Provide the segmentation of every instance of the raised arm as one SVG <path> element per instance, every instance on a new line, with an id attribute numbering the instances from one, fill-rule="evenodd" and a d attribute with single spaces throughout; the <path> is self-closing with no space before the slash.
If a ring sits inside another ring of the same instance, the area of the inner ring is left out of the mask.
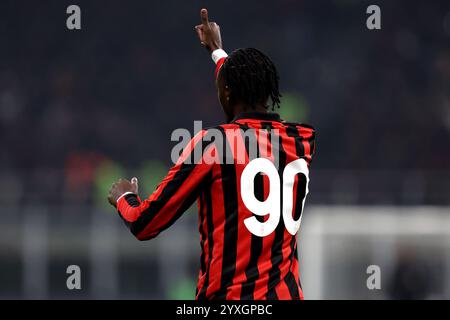
<path id="1" fill-rule="evenodd" d="M 222 49 L 222 43 L 220 30 L 220 26 L 215 22 L 209 22 L 208 13 L 207 9 L 201 9 L 200 14 L 201 24 L 195 26 L 201 45 L 207 49 L 211 54 L 215 50 Z"/>
<path id="2" fill-rule="evenodd" d="M 227 53 L 223 50 L 221 37 L 220 26 L 215 22 L 210 22 L 208 17 L 208 13 L 207 9 L 201 9 L 200 13 L 201 23 L 195 27 L 201 45 L 207 49 L 211 56 L 215 64 L 217 65 L 215 75 L 217 76 L 218 71 L 225 60 Z"/>
<path id="3" fill-rule="evenodd" d="M 207 180 L 208 175 L 211 170 L 212 165 L 202 161 L 195 163 L 193 154 L 199 154 L 193 151 L 201 147 L 200 155 L 210 145 L 203 140 L 208 131 L 203 130 L 193 138 L 184 150 L 178 161 L 171 169 L 152 195 L 143 201 L 138 197 L 138 182 L 135 177 L 131 181 L 121 179 L 112 185 L 108 197 L 110 204 L 117 208 L 119 214 L 134 235 L 140 240 L 147 240 L 156 236 L 178 219 L 181 215 L 196 199 Z M 212 55 L 213 60 L 217 64 L 216 73 L 225 59 L 227 55 L 222 49 L 222 43 L 220 33 L 220 27 L 214 22 L 209 22 L 207 9 L 201 9 L 201 24 L 195 27 L 201 43 Z"/>

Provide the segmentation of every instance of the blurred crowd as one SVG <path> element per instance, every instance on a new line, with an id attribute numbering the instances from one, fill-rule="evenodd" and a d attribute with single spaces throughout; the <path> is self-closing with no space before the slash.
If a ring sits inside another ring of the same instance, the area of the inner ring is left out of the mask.
<path id="1" fill-rule="evenodd" d="M 237 6 L 209 1 L 169 1 L 161 2 L 139 1 L 78 1 L 82 14 L 82 30 L 70 31 L 65 26 L 67 1 L 29 2 L 21 0 L 0 2 L 0 140 L 3 148 L 0 154 L 0 201 L 5 202 L 102 202 L 108 185 L 119 176 L 141 175 L 149 193 L 170 164 L 170 133 L 176 128 L 183 127 L 193 130 L 193 120 L 204 120 L 204 126 L 220 124 L 223 118 L 214 85 L 212 61 L 198 43 L 193 27 L 198 21 L 198 11 L 203 6 L 209 7 L 211 18 L 221 25 L 225 50 L 248 46 L 257 47 L 268 54 L 279 68 L 283 98 L 280 113 L 288 120 L 305 122 L 317 128 L 318 149 L 312 172 L 312 202 L 352 203 L 449 204 L 450 174 L 450 8 L 448 1 L 416 1 L 413 5 L 404 1 L 380 1 L 383 29 L 371 31 L 366 28 L 368 1 L 245 1 Z"/>

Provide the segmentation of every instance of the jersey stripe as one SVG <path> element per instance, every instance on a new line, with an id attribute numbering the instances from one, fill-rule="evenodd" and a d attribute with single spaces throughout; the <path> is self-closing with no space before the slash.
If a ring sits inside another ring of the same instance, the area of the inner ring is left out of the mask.
<path id="1" fill-rule="evenodd" d="M 214 228 L 212 213 L 213 211 L 211 193 L 211 189 L 205 191 L 204 199 L 205 203 L 206 211 L 206 218 L 205 216 L 207 227 L 207 243 L 208 247 L 207 256 L 208 262 L 204 283 L 202 288 L 197 299 L 201 300 L 206 298 L 206 294 L 209 283 L 210 269 L 212 259 L 214 244 L 213 236 Z"/>
<path id="2" fill-rule="evenodd" d="M 289 257 L 290 265 L 285 278 L 286 285 L 288 286 L 292 299 L 300 299 L 300 292 L 298 280 L 298 263 L 296 254 L 297 242 L 297 237 L 296 235 L 286 239 L 289 243 L 289 250 L 290 248 Z M 297 128 L 291 125 L 286 127 L 286 133 L 287 139 L 286 148 L 288 151 L 289 157 L 288 162 L 293 161 L 297 158 L 304 158 L 304 148 L 299 138 Z M 302 206 L 301 204 L 305 194 L 306 181 L 302 175 L 297 175 L 298 179 L 294 183 L 294 201 L 293 205 L 294 211 L 293 218 L 296 220 L 300 218 Z"/>
<path id="3" fill-rule="evenodd" d="M 262 243 L 263 239 L 251 233 L 250 242 L 250 258 L 245 269 L 245 275 L 247 279 L 242 285 L 240 298 L 243 300 L 253 300 L 254 298 L 255 283 L 259 277 L 258 264 L 258 259 L 262 251 Z M 264 180 L 262 175 L 258 174 L 255 178 L 255 197 L 262 202 L 264 199 Z M 257 138 L 258 132 L 255 132 L 255 136 L 249 137 L 255 141 L 246 140 L 244 144 L 247 156 L 249 156 L 249 144 L 256 145 L 257 151 L 257 157 L 259 157 L 259 144 Z M 245 125 L 239 125 L 244 133 L 250 128 Z M 264 222 L 264 217 L 255 215 L 256 219 L 261 222 Z M 249 159 L 250 161 L 254 159 Z"/>
<path id="4" fill-rule="evenodd" d="M 294 282 L 291 281 L 296 279 L 291 273 L 292 259 L 291 261 L 293 249 L 292 243 L 295 247 L 296 235 L 292 236 L 284 227 L 284 233 L 282 251 L 283 262 L 280 266 L 280 280 L 282 281 L 277 288 L 278 299 L 298 299 L 299 294 L 298 291 L 298 285 Z M 295 147 L 295 141 L 287 135 L 286 129 L 285 125 L 279 129 L 280 133 L 283 137 L 281 144 L 286 155 L 286 164 L 291 162 L 297 159 Z M 294 287 L 297 291 L 292 291 Z M 283 224 L 284 226 L 284 219 Z"/>
<path id="5" fill-rule="evenodd" d="M 260 275 L 259 279 L 255 282 L 254 299 L 262 300 L 266 299 L 267 290 L 269 281 L 269 272 L 272 268 L 271 253 L 271 249 L 274 242 L 275 234 L 274 232 L 263 238 L 262 243 L 263 248 L 258 261 L 258 268 Z M 275 163 L 274 154 L 272 151 L 273 147 L 271 141 L 272 135 L 269 130 L 269 133 L 265 135 L 258 135 L 259 156 L 267 158 L 273 163 Z M 264 199 L 268 197 L 270 190 L 269 181 L 266 175 L 263 178 Z M 251 126 L 262 129 L 270 129 L 270 122 L 261 122 L 257 123 L 251 123 Z"/>
<path id="6" fill-rule="evenodd" d="M 200 268 L 197 283 L 195 295 L 197 300 L 200 290 L 204 284 L 204 280 L 206 273 L 206 263 L 207 259 L 206 254 L 207 250 L 205 249 L 206 243 L 206 238 L 204 228 L 204 224 L 206 220 L 204 217 L 205 215 L 204 210 L 204 204 L 203 206 L 204 201 L 203 199 L 204 195 L 202 193 L 198 200 L 199 215 L 198 222 L 198 227 L 200 235 L 200 245 L 201 249 L 200 260 Z"/>
<path id="7" fill-rule="evenodd" d="M 208 286 L 206 290 L 206 299 L 217 299 L 216 293 L 220 290 L 223 260 L 222 261 L 224 246 L 224 230 L 225 210 L 221 173 L 220 166 L 214 166 L 212 172 L 212 179 L 211 194 L 213 197 L 212 201 L 213 205 L 207 218 L 211 218 L 211 223 L 208 222 L 208 233 L 210 241 L 212 245 L 212 253 L 210 258 L 208 271 L 209 275 L 208 282 Z"/>
<path id="8" fill-rule="evenodd" d="M 227 293 L 227 299 L 237 299 L 240 297 L 241 285 L 246 279 L 244 269 L 250 259 L 250 255 L 248 250 L 250 243 L 249 233 L 244 224 L 243 225 L 243 220 L 251 215 L 251 214 L 240 199 L 241 182 L 239 178 L 245 165 L 239 163 L 241 162 L 248 163 L 248 158 L 246 153 L 244 141 L 239 128 L 225 130 L 227 137 L 227 144 L 232 147 L 230 148 L 232 157 L 235 162 L 234 166 L 235 170 L 237 203 L 237 210 L 232 213 L 236 220 L 237 232 L 236 251 L 240 255 L 236 255 L 235 268 L 233 279 L 231 284 Z"/>
<path id="9" fill-rule="evenodd" d="M 279 223 L 275 230 L 274 242 L 272 246 L 271 255 L 272 268 L 269 273 L 269 279 L 267 297 L 270 300 L 279 299 L 276 289 L 277 284 L 280 282 L 280 266 L 283 260 L 283 242 L 285 227 L 283 223 Z M 281 133 L 279 136 L 280 140 L 278 148 L 279 150 L 274 152 L 279 158 L 278 160 L 279 166 L 278 170 L 280 178 L 280 185 L 283 185 L 283 172 L 286 165 L 286 153 L 283 146 L 283 137 Z M 280 194 L 281 200 L 283 197 L 283 190 L 281 187 Z M 282 212 L 282 200 L 280 203 L 280 212 Z M 270 129 L 274 129 L 273 128 L 270 124 Z"/>
<path id="10" fill-rule="evenodd" d="M 235 164 L 231 164 L 221 163 L 222 188 L 225 208 L 225 219 L 222 261 L 221 286 L 216 298 L 223 299 L 227 298 L 228 288 L 233 282 L 236 266 L 236 265 L 238 230 L 238 214 L 237 216 L 238 205 L 237 188 Z M 232 154 L 231 148 L 225 131 L 222 127 L 218 128 L 222 132 L 224 139 L 225 154 L 229 155 Z"/>

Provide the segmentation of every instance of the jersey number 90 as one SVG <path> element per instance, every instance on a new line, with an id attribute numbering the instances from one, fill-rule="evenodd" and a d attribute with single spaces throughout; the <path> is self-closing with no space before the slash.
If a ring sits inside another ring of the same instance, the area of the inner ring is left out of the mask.
<path id="1" fill-rule="evenodd" d="M 283 172 L 283 185 L 281 186 L 280 178 L 277 170 L 272 162 L 265 158 L 256 158 L 248 163 L 241 175 L 241 195 L 243 202 L 248 209 L 256 215 L 261 216 L 270 215 L 266 222 L 262 222 L 258 221 L 255 216 L 245 219 L 244 224 L 251 233 L 257 236 L 262 237 L 269 235 L 275 230 L 280 221 L 281 212 L 281 206 L 283 212 L 283 219 L 286 229 L 290 234 L 295 235 L 300 227 L 301 217 L 301 212 L 297 221 L 292 217 L 293 205 L 293 190 L 296 174 L 304 175 L 306 182 L 304 197 L 301 199 L 302 213 L 305 201 L 308 192 L 309 176 L 309 170 L 305 159 L 298 159 L 287 164 Z M 254 178 L 259 173 L 263 173 L 268 176 L 270 189 L 268 196 L 264 201 L 260 201 L 255 197 L 254 190 Z M 283 188 L 282 199 L 281 198 L 281 187 Z"/>

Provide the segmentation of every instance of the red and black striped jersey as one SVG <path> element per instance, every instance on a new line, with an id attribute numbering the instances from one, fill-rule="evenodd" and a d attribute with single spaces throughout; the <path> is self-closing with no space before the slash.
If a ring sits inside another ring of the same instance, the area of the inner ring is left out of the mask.
<path id="1" fill-rule="evenodd" d="M 198 227 L 200 235 L 201 253 L 200 269 L 195 299 L 303 299 L 299 276 L 297 235 L 309 182 L 308 170 L 315 150 L 315 130 L 310 126 L 282 121 L 276 113 L 242 113 L 230 123 L 203 130 L 196 135 L 183 150 L 177 162 L 150 197 L 144 200 L 133 194 L 128 194 L 118 200 L 117 207 L 119 214 L 139 241 L 153 238 L 171 225 L 197 200 L 198 204 Z M 192 161 L 194 154 L 201 154 L 200 158 Z"/>

